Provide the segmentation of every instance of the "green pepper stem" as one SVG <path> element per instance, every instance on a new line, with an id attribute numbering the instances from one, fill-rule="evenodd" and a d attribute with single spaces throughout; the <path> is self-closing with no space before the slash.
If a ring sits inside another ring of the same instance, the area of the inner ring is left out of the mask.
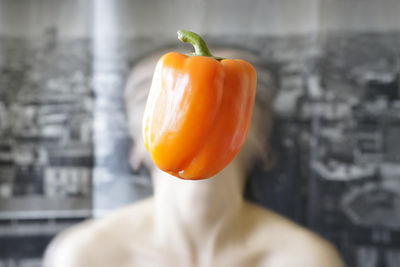
<path id="1" fill-rule="evenodd" d="M 187 55 L 191 56 L 204 56 L 211 57 L 217 60 L 222 60 L 222 58 L 218 57 L 214 57 L 211 53 L 206 43 L 202 38 L 202 37 L 195 33 L 190 31 L 182 30 L 180 30 L 176 33 L 178 34 L 178 38 L 180 41 L 189 43 L 194 46 L 195 52 Z"/>

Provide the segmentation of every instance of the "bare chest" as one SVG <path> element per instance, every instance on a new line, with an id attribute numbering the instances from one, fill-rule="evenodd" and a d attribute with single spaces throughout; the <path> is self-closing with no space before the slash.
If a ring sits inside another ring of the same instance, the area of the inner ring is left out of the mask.
<path id="1" fill-rule="evenodd" d="M 266 253 L 262 252 L 248 251 L 243 250 L 241 251 L 230 250 L 219 253 L 209 253 L 200 251 L 194 254 L 183 248 L 178 252 L 170 252 L 148 247 L 133 247 L 129 248 L 114 249 L 100 252 L 95 257 L 89 258 L 86 266 L 109 267 L 117 266 L 122 267 L 208 267 L 219 266 L 242 267 L 268 267 Z"/>

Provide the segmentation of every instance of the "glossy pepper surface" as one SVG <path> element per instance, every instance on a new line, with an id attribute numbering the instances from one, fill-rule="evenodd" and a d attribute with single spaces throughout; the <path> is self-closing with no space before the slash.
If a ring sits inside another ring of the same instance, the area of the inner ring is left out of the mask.
<path id="1" fill-rule="evenodd" d="M 177 33 L 181 41 L 191 43 L 195 49 L 195 53 L 188 55 L 175 52 L 167 53 L 160 58 L 156 67 L 144 114 L 143 123 L 144 143 L 153 161 L 158 168 L 170 174 L 183 179 L 195 180 L 208 178 L 218 173 L 232 161 L 244 144 L 249 130 L 255 96 L 257 79 L 254 67 L 248 62 L 238 59 L 223 59 L 212 56 L 203 39 L 195 33 L 182 30 Z"/>

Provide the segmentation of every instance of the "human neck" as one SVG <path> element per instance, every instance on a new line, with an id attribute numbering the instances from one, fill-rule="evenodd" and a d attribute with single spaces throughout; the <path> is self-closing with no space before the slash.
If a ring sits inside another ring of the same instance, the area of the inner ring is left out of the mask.
<path id="1" fill-rule="evenodd" d="M 224 170 L 219 174 L 212 178 L 204 180 L 194 181 L 181 180 L 158 170 L 153 173 L 155 209 L 155 237 L 159 245 L 176 246 L 193 254 L 197 254 L 199 250 L 214 250 L 222 229 L 232 226 L 232 224 L 241 211 L 243 200 L 242 194 L 244 178 L 244 173 L 237 164 L 232 163 Z"/>

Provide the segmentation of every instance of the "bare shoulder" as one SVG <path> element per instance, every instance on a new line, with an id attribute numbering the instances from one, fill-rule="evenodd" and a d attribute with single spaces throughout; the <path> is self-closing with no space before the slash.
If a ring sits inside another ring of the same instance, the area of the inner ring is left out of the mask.
<path id="1" fill-rule="evenodd" d="M 247 203 L 248 217 L 254 218 L 254 223 L 253 228 L 255 232 L 252 235 L 252 242 L 257 245 L 262 244 L 267 250 L 265 258 L 260 266 L 305 267 L 343 267 L 344 264 L 336 248 L 329 242 L 323 238 L 309 230 L 274 212 L 249 203 Z"/>
<path id="2" fill-rule="evenodd" d="M 46 250 L 44 257 L 44 267 L 53 267 L 108 266 L 113 266 L 106 263 L 107 259 L 115 261 L 115 258 L 123 258 L 124 253 L 128 254 L 136 242 L 141 243 L 146 242 L 147 235 L 143 234 L 148 232 L 152 220 L 150 212 L 152 203 L 152 199 L 148 199 L 117 210 L 102 218 L 96 219 L 91 219 L 76 225 L 62 232 L 54 238 Z"/>

